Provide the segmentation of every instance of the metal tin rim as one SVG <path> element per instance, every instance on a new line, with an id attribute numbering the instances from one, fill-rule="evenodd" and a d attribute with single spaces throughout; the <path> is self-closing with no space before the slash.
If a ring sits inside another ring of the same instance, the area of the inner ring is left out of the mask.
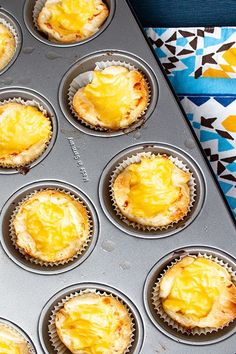
<path id="1" fill-rule="evenodd" d="M 116 0 L 109 0 L 110 2 L 109 10 L 109 14 L 107 18 L 103 24 L 95 34 L 90 37 L 86 39 L 76 43 L 62 44 L 53 42 L 43 37 L 43 33 L 42 35 L 35 27 L 33 21 L 33 17 L 32 15 L 30 20 L 28 17 L 28 13 L 27 15 L 28 7 L 32 4 L 32 0 L 26 0 L 23 9 L 23 14 L 24 22 L 28 30 L 31 34 L 33 36 L 38 40 L 43 43 L 49 46 L 56 47 L 62 47 L 60 48 L 79 46 L 85 44 L 90 41 L 94 39 L 104 32 L 111 23 L 113 19 L 115 13 L 116 5 Z M 32 20 L 32 25 L 31 23 Z"/>
<path id="2" fill-rule="evenodd" d="M 18 36 L 18 42 L 16 46 L 15 52 L 13 56 L 7 65 L 1 70 L 0 71 L 0 75 L 6 72 L 13 64 L 17 58 L 20 53 L 22 45 L 22 32 L 20 26 L 18 22 L 14 17 L 4 10 L 1 9 L 0 12 L 0 17 L 1 17 L 12 25 L 16 31 Z"/>
<path id="3" fill-rule="evenodd" d="M 23 99 L 35 100 L 44 107 L 48 114 L 52 124 L 52 136 L 50 141 L 48 145 L 42 154 L 35 160 L 30 164 L 30 169 L 34 167 L 43 161 L 52 149 L 56 141 L 58 132 L 58 121 L 57 116 L 54 109 L 52 105 L 46 98 L 36 91 L 28 88 L 23 88 L 16 86 L 12 86 L 4 89 L 0 89 L 0 100 L 9 99 L 15 97 L 19 97 Z M 18 170 L 15 168 L 6 168 L 0 167 L 0 174 L 19 174 Z M 2 95 L 7 96 L 2 98 Z"/>
<path id="4" fill-rule="evenodd" d="M 211 246 L 205 245 L 200 246 L 196 245 L 192 245 L 190 246 L 184 246 L 174 250 L 170 252 L 158 260 L 158 261 L 151 269 L 146 277 L 143 289 L 143 300 L 145 309 L 147 314 L 153 325 L 165 335 L 169 337 L 173 340 L 185 344 L 199 346 L 209 345 L 217 343 L 226 339 L 233 335 L 236 331 L 236 322 L 234 321 L 232 325 L 233 328 L 231 330 L 227 327 L 224 329 L 204 335 L 203 334 L 204 338 L 211 337 L 217 337 L 209 339 L 210 340 L 205 339 L 197 341 L 194 337 L 200 339 L 201 336 L 193 336 L 189 339 L 187 339 L 188 336 L 180 333 L 174 330 L 166 324 L 160 319 L 161 323 L 157 322 L 158 315 L 155 316 L 155 312 L 154 308 L 151 308 L 150 294 L 154 284 L 154 280 L 156 280 L 158 276 L 161 272 L 166 266 L 168 264 L 179 256 L 182 252 L 186 252 L 190 254 L 196 254 L 199 252 L 210 254 L 217 256 L 224 261 L 224 260 L 231 265 L 233 269 L 236 270 L 236 261 L 234 257 L 226 252 L 218 249 Z M 221 335 L 222 331 L 224 331 L 227 333 Z"/>
<path id="5" fill-rule="evenodd" d="M 40 314 L 38 322 L 38 334 L 41 346 L 46 354 L 48 353 L 48 348 L 45 343 L 44 328 L 47 334 L 47 326 L 49 317 L 54 306 L 63 298 L 71 293 L 85 289 L 90 289 L 104 291 L 112 294 L 116 296 L 121 299 L 124 303 L 128 305 L 133 315 L 136 325 L 136 330 L 138 333 L 135 337 L 135 346 L 133 351 L 131 347 L 130 354 L 139 354 L 143 345 L 144 333 L 144 327 L 142 318 L 135 304 L 125 295 L 120 291 L 110 286 L 101 283 L 91 282 L 84 282 L 69 286 L 59 291 L 51 297 L 48 301 L 44 306 Z M 48 343 L 50 346 L 49 338 Z"/>
<path id="6" fill-rule="evenodd" d="M 94 205 L 85 193 L 75 186 L 58 180 L 42 180 L 37 182 L 28 184 L 14 192 L 4 205 L 1 211 L 0 223 L 2 229 L 1 244 L 8 257 L 17 265 L 27 271 L 42 275 L 54 275 L 63 273 L 71 270 L 83 263 L 92 253 L 96 245 L 99 234 L 99 230 L 100 228 L 98 214 Z M 70 192 L 74 195 L 80 197 L 85 203 L 89 210 L 93 220 L 93 236 L 91 242 L 83 253 L 75 260 L 60 266 L 50 267 L 43 267 L 39 265 L 33 264 L 26 260 L 14 247 L 10 239 L 6 242 L 4 235 L 4 225 L 8 226 L 9 222 L 9 217 L 14 209 L 15 208 L 14 201 L 17 197 L 21 201 L 28 193 L 42 188 L 55 188 L 63 189 Z M 15 255 L 11 254 L 14 252 Z"/>
<path id="7" fill-rule="evenodd" d="M 66 96 L 66 103 L 67 101 L 67 94 L 68 90 L 64 87 L 69 84 L 67 81 L 71 82 L 77 75 L 73 74 L 78 70 L 78 68 L 91 60 L 99 61 L 104 60 L 118 60 L 125 61 L 134 65 L 141 68 L 147 79 L 151 87 L 151 96 L 150 103 L 144 115 L 145 117 L 145 122 L 149 119 L 153 112 L 157 104 L 159 93 L 157 79 L 154 73 L 147 63 L 137 56 L 129 52 L 119 50 L 112 49 L 108 50 L 104 50 L 93 52 L 83 57 L 73 64 L 67 71 L 64 75 L 60 83 L 59 87 L 58 96 L 59 104 L 63 114 L 69 122 L 71 124 L 77 129 L 88 135 L 102 137 L 114 137 L 129 133 L 139 128 L 143 124 L 135 123 L 128 128 L 121 130 L 113 132 L 107 131 L 109 132 L 93 130 L 89 128 L 84 125 L 74 117 L 64 100 Z M 89 70 L 94 70 L 94 65 L 90 65 L 93 67 Z M 118 57 L 118 59 L 114 59 L 114 57 Z"/>
<path id="8" fill-rule="evenodd" d="M 186 152 L 174 146 L 164 143 L 148 142 L 134 145 L 121 151 L 111 159 L 104 169 L 100 177 L 98 191 L 100 204 L 106 216 L 114 225 L 127 234 L 136 237 L 148 239 L 158 239 L 174 235 L 190 225 L 199 214 L 203 207 L 206 195 L 206 190 L 204 178 L 199 166 L 192 159 Z M 184 219 L 181 228 L 177 223 L 174 227 L 158 232 L 146 232 L 137 230 L 125 224 L 115 213 L 111 205 L 111 200 L 108 194 L 109 194 L 108 187 L 110 175 L 112 171 L 117 164 L 128 156 L 138 152 L 149 151 L 154 151 L 155 148 L 159 150 L 163 150 L 163 153 L 168 153 L 174 156 L 177 154 L 186 164 L 195 175 L 198 187 L 198 200 L 194 202 L 195 208 Z"/>

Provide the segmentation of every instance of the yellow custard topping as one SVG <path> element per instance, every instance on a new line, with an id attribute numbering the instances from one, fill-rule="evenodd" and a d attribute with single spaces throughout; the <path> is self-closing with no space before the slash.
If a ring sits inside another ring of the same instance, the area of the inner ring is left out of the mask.
<path id="1" fill-rule="evenodd" d="M 16 331 L 4 325 L 0 324 L 0 353 L 3 354 L 28 354 L 29 352 L 28 348 L 27 347 L 27 342 L 22 338 L 20 334 L 16 333 Z"/>
<path id="2" fill-rule="evenodd" d="M 131 330 L 131 322 L 127 311 L 123 305 L 116 299 L 106 296 L 101 296 L 94 294 L 86 294 L 78 296 L 75 300 L 73 299 L 67 302 L 66 306 L 56 319 L 56 323 L 57 331 L 61 339 L 68 347 L 72 353 L 101 354 L 124 353 L 130 340 Z"/>
<path id="3" fill-rule="evenodd" d="M 23 246 L 28 253 L 37 258 L 50 262 L 68 258 L 76 254 L 88 236 L 88 228 L 87 211 L 83 205 L 65 193 L 53 190 L 46 190 L 37 193 L 23 203 L 16 216 L 14 224 L 18 239 L 18 243 L 22 248 L 22 242 L 24 242 Z M 26 233 L 31 240 L 28 245 L 24 239 Z M 33 249 L 28 249 L 30 247 Z"/>
<path id="4" fill-rule="evenodd" d="M 22 353 L 21 349 L 20 349 L 18 344 L 15 343 L 11 340 L 5 339 L 0 337 L 0 353 L 3 354 L 20 354 Z"/>
<path id="5" fill-rule="evenodd" d="M 18 154 L 28 149 L 35 144 L 40 143 L 45 143 L 49 140 L 51 133 L 51 125 L 50 121 L 38 108 L 17 103 L 8 103 L 0 106 L 0 158 L 3 158 L 12 154 Z"/>
<path id="6" fill-rule="evenodd" d="M 166 210 L 178 199 L 180 192 L 180 188 L 173 185 L 172 176 L 174 165 L 169 159 L 160 157 L 152 159 L 142 157 L 140 163 L 131 164 L 127 169 L 130 176 L 130 183 L 129 185 L 130 189 L 128 196 L 129 204 L 132 209 L 132 214 L 141 217 L 153 217 L 157 214 Z"/>
<path id="7" fill-rule="evenodd" d="M 98 112 L 99 118 L 101 121 L 107 124 L 112 128 L 120 127 L 120 122 L 126 115 L 130 110 L 133 101 L 132 98 L 132 92 L 130 86 L 129 74 L 129 70 L 125 69 L 122 72 L 118 71 L 113 73 L 109 73 L 102 71 L 94 71 L 93 75 L 93 79 L 91 83 L 86 86 L 83 91 L 87 99 L 94 105 L 96 112 Z"/>
<path id="8" fill-rule="evenodd" d="M 51 26 L 54 30 L 62 35 L 66 35 L 74 32 L 83 34 L 82 29 L 95 14 L 96 12 L 95 0 L 64 0 L 50 4 L 46 4 L 51 13 L 51 17 L 47 21 Z"/>
<path id="9" fill-rule="evenodd" d="M 175 278 L 170 292 L 167 298 L 163 300 L 163 306 L 164 310 L 174 311 L 194 320 L 197 320 L 207 316 L 211 310 L 215 300 L 220 296 L 221 286 L 229 276 L 229 275 L 226 269 L 215 262 L 204 258 L 196 258 L 192 263 L 182 268 Z"/>
<path id="10" fill-rule="evenodd" d="M 5 56 L 6 52 L 8 52 L 10 48 L 9 47 L 9 43 L 15 45 L 15 41 L 14 36 L 10 30 L 4 25 L 1 22 L 0 25 L 0 61 L 2 57 Z M 10 61 L 10 58 L 9 59 Z"/>

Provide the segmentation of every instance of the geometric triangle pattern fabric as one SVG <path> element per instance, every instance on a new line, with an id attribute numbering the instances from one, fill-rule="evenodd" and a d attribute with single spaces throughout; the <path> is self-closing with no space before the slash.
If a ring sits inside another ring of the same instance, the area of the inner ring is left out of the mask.
<path id="1" fill-rule="evenodd" d="M 222 190 L 225 195 L 233 214 L 236 219 L 236 133 L 226 131 L 223 125 L 226 118 L 231 116 L 233 112 L 236 113 L 236 96 L 231 101 L 231 103 L 226 106 L 218 101 L 216 97 L 209 97 L 200 105 L 194 103 L 197 96 L 187 96 L 181 96 L 181 103 L 188 117 L 191 117 L 190 122 L 195 131 L 209 161 L 216 175 Z M 203 98 L 202 94 L 199 98 Z M 198 125 L 193 123 L 201 123 Z"/>
<path id="2" fill-rule="evenodd" d="M 214 171 L 223 192 L 236 219 L 236 79 L 236 27 L 216 27 L 214 28 L 176 28 L 164 29 L 150 28 L 146 29 L 147 35 L 175 90 L 190 122 Z"/>
<path id="3" fill-rule="evenodd" d="M 160 29 L 152 28 L 146 29 L 147 34 L 156 52 L 161 54 L 160 60 L 173 85 L 178 87 L 179 93 L 184 93 L 235 94 L 236 64 L 236 27 L 222 27 L 206 28 L 202 27 L 200 28 L 171 28 L 161 32 Z"/>

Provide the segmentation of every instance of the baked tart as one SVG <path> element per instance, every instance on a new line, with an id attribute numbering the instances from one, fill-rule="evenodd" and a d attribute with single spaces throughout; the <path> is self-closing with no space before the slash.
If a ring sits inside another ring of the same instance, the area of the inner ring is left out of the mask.
<path id="1" fill-rule="evenodd" d="M 16 330 L 8 325 L 7 325 L 0 323 L 0 353 L 7 354 L 32 354 L 32 351 L 30 351 L 29 346 L 27 342 L 21 334 L 16 331 L 18 330 Z"/>
<path id="2" fill-rule="evenodd" d="M 120 301 L 115 298 L 94 293 L 86 293 L 72 298 L 64 303 L 63 308 L 56 313 L 55 323 L 57 333 L 60 339 L 72 354 L 109 354 L 113 353 L 120 354 L 124 354 L 130 343 L 132 331 L 132 321 L 126 308 Z"/>
<path id="3" fill-rule="evenodd" d="M 92 127 L 115 131 L 126 128 L 138 120 L 144 111 L 148 104 L 149 95 L 149 91 L 147 83 L 142 73 L 136 70 L 130 70 L 123 66 L 111 66 L 101 70 L 94 70 L 91 83 L 79 89 L 74 96 L 72 104 L 77 117 Z"/>
<path id="4" fill-rule="evenodd" d="M 172 162 L 168 156 L 164 155 L 154 155 L 150 156 L 141 156 L 139 162 L 130 163 L 123 171 L 118 174 L 114 180 L 112 188 L 113 199 L 121 214 L 129 220 L 145 226 L 158 227 L 166 226 L 183 218 L 188 213 L 190 202 L 190 189 L 188 183 L 191 177 L 191 174 L 180 169 Z"/>
<path id="5" fill-rule="evenodd" d="M 15 237 L 15 245 L 22 253 L 36 260 L 50 263 L 65 262 L 75 256 L 82 251 L 90 235 L 90 228 L 89 224 L 88 213 L 84 205 L 69 195 L 63 192 L 51 189 L 37 192 L 21 203 L 12 221 Z"/>
<path id="6" fill-rule="evenodd" d="M 50 119 L 36 107 L 14 102 L 11 102 L 0 105 L 0 166 L 10 168 L 14 168 L 26 165 L 39 157 L 46 148 L 50 140 L 52 127 Z"/>
<path id="7" fill-rule="evenodd" d="M 160 282 L 160 296 L 164 311 L 175 321 L 182 326 L 191 329 L 197 327 L 204 328 L 208 327 L 217 329 L 226 325 L 236 318 L 236 289 L 235 285 L 232 281 L 231 276 L 225 267 L 220 265 L 214 261 L 203 257 L 198 257 L 186 256 L 179 261 L 166 272 Z"/>
<path id="8" fill-rule="evenodd" d="M 13 57 L 16 49 L 16 41 L 14 36 L 10 29 L 2 23 L 0 23 L 0 70 L 4 69 L 6 67 Z"/>
<path id="9" fill-rule="evenodd" d="M 47 0 L 38 16 L 37 21 L 38 28 L 46 34 L 49 40 L 64 43 L 69 43 L 78 42 L 88 38 L 97 32 L 108 16 L 109 12 L 108 8 L 102 0 Z"/>

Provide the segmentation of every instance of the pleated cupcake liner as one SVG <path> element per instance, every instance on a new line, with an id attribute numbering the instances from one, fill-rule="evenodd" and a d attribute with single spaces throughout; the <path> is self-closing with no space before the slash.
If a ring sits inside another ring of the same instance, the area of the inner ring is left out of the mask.
<path id="1" fill-rule="evenodd" d="M 94 231 L 94 227 L 91 213 L 84 201 L 80 198 L 65 190 L 61 188 L 54 188 L 56 189 L 48 188 L 43 188 L 39 190 L 36 190 L 29 194 L 20 201 L 14 210 L 11 216 L 10 221 L 10 226 L 9 231 L 11 240 L 16 250 L 20 252 L 24 257 L 28 261 L 31 263 L 36 264 L 40 266 L 51 267 L 65 265 L 74 261 L 80 258 L 86 252 L 90 245 L 93 237 Z M 38 259 L 33 257 L 29 255 L 21 248 L 17 244 L 17 237 L 14 226 L 13 222 L 20 209 L 23 204 L 38 193 L 44 191 L 48 191 L 53 190 L 63 193 L 68 196 L 70 196 L 73 200 L 78 202 L 86 209 L 89 227 L 89 232 L 87 238 L 83 243 L 80 248 L 75 255 L 65 260 L 53 262 L 49 262 Z"/>
<path id="2" fill-rule="evenodd" d="M 57 333 L 56 324 L 55 325 L 56 316 L 57 312 L 63 308 L 65 303 L 75 297 L 80 296 L 84 294 L 94 294 L 98 295 L 102 297 L 106 297 L 108 296 L 113 298 L 120 302 L 126 309 L 128 314 L 131 321 L 131 330 L 130 341 L 124 353 L 124 354 L 128 354 L 132 348 L 135 337 L 135 330 L 136 332 L 134 317 L 130 309 L 126 303 L 117 296 L 116 296 L 111 293 L 94 289 L 87 289 L 73 292 L 69 295 L 66 296 L 59 301 L 57 305 L 55 305 L 50 316 L 48 327 L 48 332 L 51 344 L 55 351 L 59 354 L 64 354 L 69 350 L 62 342 Z"/>
<path id="3" fill-rule="evenodd" d="M 184 220 L 186 216 L 190 213 L 194 205 L 196 198 L 196 183 L 195 179 L 193 175 L 189 169 L 186 164 L 185 164 L 177 157 L 170 156 L 165 154 L 155 154 L 152 152 L 141 152 L 143 153 L 138 153 L 127 158 L 118 164 L 111 174 L 109 185 L 109 191 L 112 202 L 113 208 L 116 214 L 124 223 L 133 228 L 139 230 L 146 232 L 157 231 L 161 231 L 169 229 L 175 227 L 179 223 Z M 157 156 L 162 157 L 167 156 L 170 161 L 176 166 L 183 171 L 191 174 L 190 180 L 188 184 L 190 192 L 190 200 L 186 214 L 181 218 L 167 225 L 158 227 L 152 226 L 146 226 L 130 220 L 124 215 L 122 213 L 118 205 L 117 205 L 114 193 L 113 186 L 116 179 L 129 165 L 136 163 L 140 163 L 142 157 L 153 159 Z"/>
<path id="4" fill-rule="evenodd" d="M 22 331 L 18 330 L 15 328 L 10 324 L 8 325 L 7 323 L 3 322 L 2 323 L 0 319 L 0 326 L 9 329 L 13 332 L 20 336 L 22 338 L 22 342 L 23 340 L 27 345 L 27 347 L 29 354 L 36 354 L 35 350 L 32 345 L 27 339 L 21 332 Z"/>
<path id="5" fill-rule="evenodd" d="M 73 99 L 77 91 L 91 83 L 93 79 L 93 71 L 88 71 L 78 75 L 78 76 L 73 79 L 69 87 L 68 94 L 68 101 L 70 109 L 73 115 L 80 123 L 93 130 L 103 132 L 107 132 L 109 133 L 114 131 L 114 130 L 102 127 L 94 126 L 78 116 L 77 112 L 73 109 Z M 122 66 L 126 68 L 130 71 L 139 71 L 142 75 L 147 85 L 148 91 L 148 100 L 147 104 L 145 108 L 137 118 L 138 119 L 129 126 L 130 127 L 125 128 L 121 128 L 118 130 L 127 130 L 132 127 L 137 128 L 144 122 L 140 119 L 145 115 L 150 104 L 151 98 L 151 90 L 150 85 L 148 80 L 142 71 L 138 69 L 130 63 L 122 61 L 117 61 L 106 61 L 96 62 L 94 70 L 98 71 L 102 71 L 106 68 L 113 66 Z"/>
<path id="6" fill-rule="evenodd" d="M 160 283 L 163 278 L 169 269 L 170 269 L 186 256 L 190 256 L 196 258 L 200 257 L 203 258 L 208 259 L 215 262 L 226 269 L 231 276 L 231 281 L 236 285 L 236 273 L 229 264 L 225 262 L 221 259 L 210 254 L 204 253 L 199 252 L 197 255 L 186 252 L 188 253 L 184 254 L 171 262 L 171 264 L 169 265 L 162 271 L 154 285 L 152 291 L 151 301 L 154 308 L 159 317 L 173 329 L 183 334 L 190 335 L 195 335 L 197 336 L 210 334 L 214 332 L 217 332 L 222 329 L 229 326 L 233 321 L 228 322 L 227 324 L 218 328 L 214 328 L 208 327 L 205 328 L 195 327 L 191 329 L 183 326 L 176 321 L 171 318 L 165 311 L 162 305 L 162 300 L 160 297 Z"/>
<path id="7" fill-rule="evenodd" d="M 35 28 L 39 31 L 41 31 L 38 25 L 38 18 L 40 13 L 45 5 L 46 1 L 47 0 L 36 0 L 35 3 L 33 10 L 33 21 Z"/>
<path id="8" fill-rule="evenodd" d="M 45 118 L 47 118 L 50 123 L 50 135 L 48 140 L 45 144 L 44 148 L 38 155 L 27 161 L 27 163 L 20 165 L 13 166 L 6 163 L 4 161 L 0 162 L 0 167 L 12 169 L 10 168 L 19 168 L 30 164 L 36 160 L 44 153 L 48 146 L 52 138 L 52 132 L 53 134 L 52 127 L 52 122 L 49 116 L 48 117 L 48 113 L 43 106 L 39 104 L 36 100 L 24 100 L 20 97 L 14 97 L 16 98 L 5 99 L 7 100 L 0 101 L 0 106 L 3 105 L 10 103 L 18 103 L 26 106 L 30 106 L 35 107 L 44 114 Z M 27 149 L 25 153 L 27 153 Z M 23 154 L 24 152 L 20 153 Z"/>

